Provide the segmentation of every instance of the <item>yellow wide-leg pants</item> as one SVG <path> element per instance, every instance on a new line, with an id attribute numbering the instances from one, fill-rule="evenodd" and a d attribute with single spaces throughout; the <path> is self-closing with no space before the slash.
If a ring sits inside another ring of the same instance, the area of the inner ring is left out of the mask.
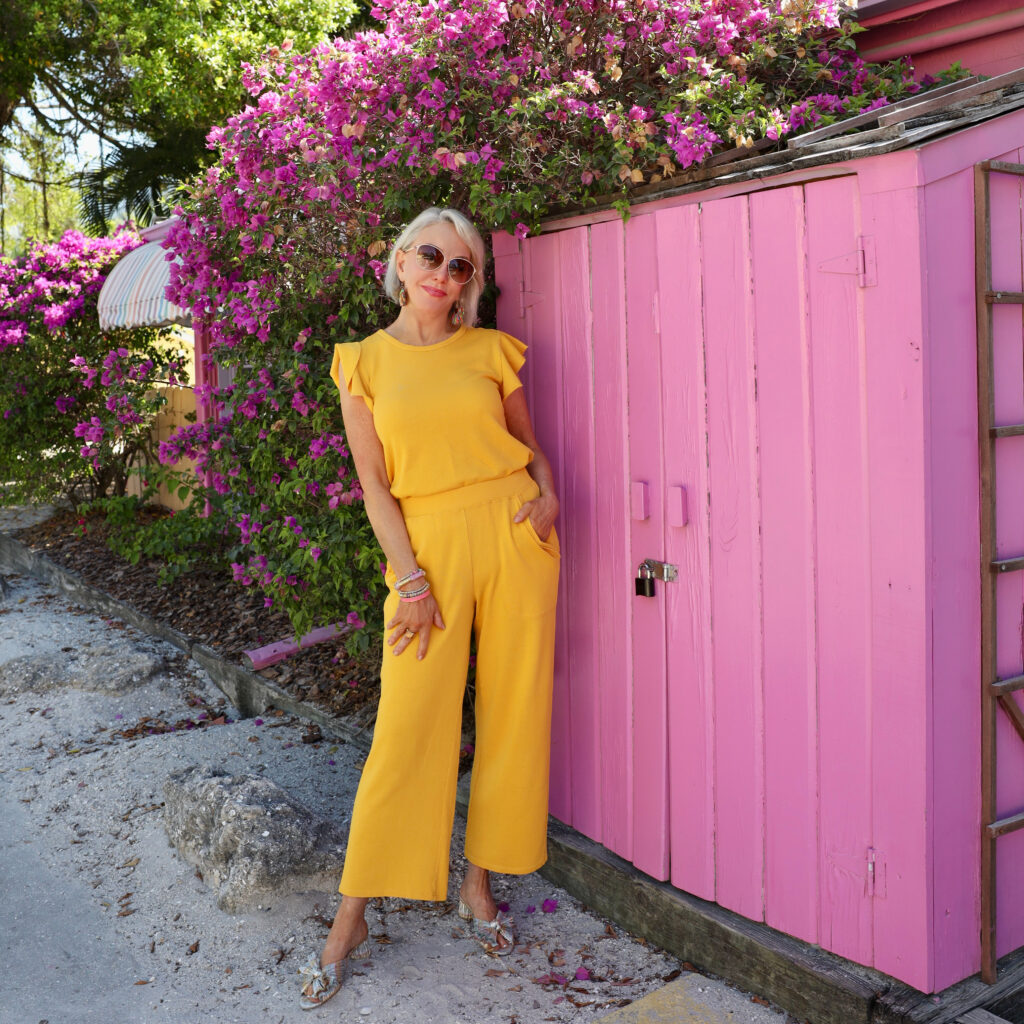
<path id="1" fill-rule="evenodd" d="M 427 657 L 417 660 L 415 640 L 397 657 L 385 642 L 381 675 L 381 696 L 373 741 L 356 794 L 340 893 L 362 897 L 388 896 L 436 901 L 446 899 L 461 732 L 462 707 L 472 630 L 476 636 L 476 738 L 465 849 L 469 862 L 498 873 L 525 874 L 540 868 L 546 857 L 551 702 L 559 547 L 555 532 L 542 542 L 528 519 L 516 524 L 512 518 L 521 505 L 539 494 L 535 483 L 524 469 L 510 476 L 427 497 L 403 500 L 401 506 L 418 564 L 425 570 L 447 628 L 432 630 Z M 398 605 L 391 567 L 386 575 L 392 590 L 384 605 L 384 622 L 390 621 Z"/>

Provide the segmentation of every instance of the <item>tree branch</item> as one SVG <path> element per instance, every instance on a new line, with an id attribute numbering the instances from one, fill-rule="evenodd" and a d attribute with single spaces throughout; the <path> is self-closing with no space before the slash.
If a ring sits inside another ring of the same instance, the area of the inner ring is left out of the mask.
<path id="1" fill-rule="evenodd" d="M 24 183 L 40 186 L 67 186 L 77 184 L 80 176 L 76 174 L 60 180 L 46 179 L 45 180 L 31 177 L 20 174 L 12 170 L 9 167 L 3 166 L 3 174 L 7 177 L 13 178 Z"/>
<path id="2" fill-rule="evenodd" d="M 70 111 L 75 119 L 100 138 L 114 146 L 118 151 L 126 148 L 124 144 L 105 132 L 82 114 L 72 100 L 64 94 L 51 76 L 40 72 L 39 79 L 53 94 L 63 106 Z M 36 107 L 32 104 L 32 109 L 36 111 L 39 115 L 45 117 Z"/>

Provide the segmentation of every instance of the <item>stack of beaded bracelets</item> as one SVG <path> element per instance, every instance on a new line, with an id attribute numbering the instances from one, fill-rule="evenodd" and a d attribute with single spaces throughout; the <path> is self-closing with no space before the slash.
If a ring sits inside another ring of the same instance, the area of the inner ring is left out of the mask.
<path id="1" fill-rule="evenodd" d="M 412 602 L 424 599 L 430 591 L 430 583 L 426 580 L 424 570 L 418 568 L 395 582 L 395 588 L 402 602 Z M 418 580 L 422 580 L 422 584 L 416 589 L 406 592 L 399 589 L 403 585 Z"/>

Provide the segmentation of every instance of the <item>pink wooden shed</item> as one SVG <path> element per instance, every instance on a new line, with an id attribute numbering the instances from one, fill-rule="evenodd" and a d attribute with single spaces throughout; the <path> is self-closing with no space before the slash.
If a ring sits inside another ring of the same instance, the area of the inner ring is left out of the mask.
<path id="1" fill-rule="evenodd" d="M 857 37 L 858 51 L 869 61 L 885 61 L 909 55 L 920 73 L 938 74 L 957 60 L 977 74 L 998 75 L 1024 65 L 1024 4 L 1019 0 L 859 0 L 859 21 L 865 31 Z"/>
<path id="2" fill-rule="evenodd" d="M 553 741 L 551 813 L 653 878 L 932 993 L 982 968 L 982 850 L 996 849 L 998 955 L 1024 945 L 1024 833 L 1024 748 L 983 677 L 983 632 L 992 640 L 1006 704 L 1024 668 L 1024 340 L 1023 176 L 975 170 L 985 160 L 1024 165 L 1023 73 L 912 105 L 884 109 L 858 134 L 817 133 L 778 153 L 700 172 L 684 184 L 643 196 L 625 223 L 612 209 L 551 220 L 535 238 L 494 237 L 500 327 L 530 342 L 527 388 L 539 436 L 555 467 L 561 491 L 563 564 Z M 992 309 L 995 426 L 1008 428 L 979 444 L 978 323 L 984 340 Z M 998 481 L 995 552 L 979 567 L 986 516 L 978 479 L 992 445 Z M 976 283 L 976 176 L 991 190 L 991 238 L 977 248 L 983 275 L 990 249 L 992 281 Z M 983 807 L 982 705 L 998 750 L 998 803 Z M 675 582 L 655 581 L 655 597 L 635 596 L 634 580 L 643 559 L 677 566 Z M 997 598 L 983 624 L 983 598 L 998 577 Z"/>

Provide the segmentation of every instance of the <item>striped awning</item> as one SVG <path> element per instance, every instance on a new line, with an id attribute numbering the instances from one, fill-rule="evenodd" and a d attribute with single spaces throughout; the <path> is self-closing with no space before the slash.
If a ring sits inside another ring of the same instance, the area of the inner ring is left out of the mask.
<path id="1" fill-rule="evenodd" d="M 169 282 L 171 264 L 167 259 L 168 253 L 159 242 L 149 242 L 132 251 L 117 263 L 106 279 L 98 299 L 99 328 L 104 329 L 150 326 L 167 326 L 172 324 L 191 325 L 191 317 L 188 311 L 165 299 L 165 290 Z"/>

